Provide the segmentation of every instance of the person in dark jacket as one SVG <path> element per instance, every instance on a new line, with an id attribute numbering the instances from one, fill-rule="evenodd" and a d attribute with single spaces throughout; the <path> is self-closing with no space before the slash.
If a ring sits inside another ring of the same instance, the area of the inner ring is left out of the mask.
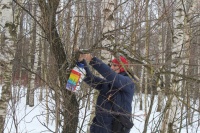
<path id="1" fill-rule="evenodd" d="M 119 60 L 116 58 L 111 61 L 111 66 L 109 66 L 96 57 L 92 57 L 92 55 L 90 54 L 81 54 L 79 60 L 80 60 L 84 63 L 86 72 L 86 76 L 84 80 L 87 84 L 96 89 L 99 90 L 99 94 L 97 99 L 96 106 L 95 116 L 93 120 L 92 124 L 90 128 L 90 133 L 115 133 L 111 130 L 113 130 L 113 123 L 115 120 L 115 116 L 121 115 L 126 116 L 130 121 L 131 117 L 132 107 L 132 102 L 134 93 L 134 89 L 135 85 L 132 78 L 130 78 L 128 73 L 125 70 L 125 66 L 128 66 L 128 61 L 122 56 L 120 56 Z M 86 61 L 99 73 L 101 74 L 103 78 L 93 75 L 89 69 L 88 65 L 87 65 Z M 126 133 L 130 133 L 130 129 L 127 129 Z"/>

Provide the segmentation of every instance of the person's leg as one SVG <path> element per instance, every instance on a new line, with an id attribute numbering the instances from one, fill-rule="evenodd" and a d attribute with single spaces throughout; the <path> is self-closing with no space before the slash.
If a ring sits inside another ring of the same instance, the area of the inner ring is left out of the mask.
<path id="1" fill-rule="evenodd" d="M 98 120 L 100 119 L 94 119 L 92 125 L 90 127 L 90 133 L 112 133 L 111 128 L 112 130 L 112 123 L 111 122 L 107 123 L 108 122 L 103 122 L 103 119 Z"/>

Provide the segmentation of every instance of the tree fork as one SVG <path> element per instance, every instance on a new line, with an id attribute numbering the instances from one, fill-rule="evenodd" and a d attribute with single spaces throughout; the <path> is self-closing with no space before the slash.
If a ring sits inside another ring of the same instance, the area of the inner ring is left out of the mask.
<path id="1" fill-rule="evenodd" d="M 74 94 L 65 89 L 65 86 L 67 77 L 69 77 L 69 72 L 66 76 L 66 69 L 69 65 L 66 60 L 66 53 L 65 53 L 63 45 L 57 30 L 56 27 L 56 11 L 59 4 L 59 1 L 52 0 L 48 0 L 47 3 L 49 4 L 46 4 L 46 2 L 42 0 L 38 0 L 39 5 L 42 12 L 43 24 L 44 30 L 51 49 L 56 60 L 57 64 L 60 88 L 60 90 L 62 93 L 61 98 L 62 96 L 63 101 L 63 105 L 62 106 L 63 110 L 62 114 L 64 118 L 63 127 L 62 133 L 76 133 L 78 122 L 78 110 L 79 108 L 77 100 Z M 71 66 L 72 68 L 75 63 L 75 59 L 74 61 Z"/>

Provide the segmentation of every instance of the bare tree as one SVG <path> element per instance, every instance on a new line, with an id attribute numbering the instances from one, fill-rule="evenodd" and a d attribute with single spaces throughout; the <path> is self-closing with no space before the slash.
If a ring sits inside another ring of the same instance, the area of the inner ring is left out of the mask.
<path id="1" fill-rule="evenodd" d="M 59 96 L 61 96 L 63 101 L 62 106 L 64 122 L 63 124 L 63 128 L 62 132 L 65 133 L 65 132 L 74 133 L 76 132 L 76 128 L 78 123 L 78 104 L 75 95 L 65 89 L 66 79 L 66 69 L 69 64 L 67 62 L 66 55 L 64 49 L 63 44 L 57 30 L 56 21 L 56 12 L 60 1 L 48 1 L 38 0 L 39 5 L 41 12 L 42 20 L 42 24 L 45 35 L 50 45 L 50 48 L 52 51 L 56 61 L 56 65 L 59 79 L 59 87 L 57 91 L 56 92 L 60 91 L 62 95 Z"/>
<path id="2" fill-rule="evenodd" d="M 4 129 L 4 124 L 7 111 L 8 103 L 11 97 L 11 93 L 12 75 L 12 60 L 13 62 L 15 52 L 14 47 L 14 40 L 16 36 L 17 32 L 17 26 L 14 22 L 13 19 L 12 0 L 2 0 L 1 2 L 0 0 L 1 17 L 0 15 L 1 20 L 0 22 L 1 30 L 4 33 L 3 41 L 4 44 L 1 44 L 3 48 L 3 52 L 2 50 L 0 56 L 0 62 L 2 67 L 3 65 L 3 84 L 0 102 L 0 132 L 3 133 Z"/>
<path id="3" fill-rule="evenodd" d="M 34 105 L 34 90 L 36 89 L 35 85 L 36 79 L 36 74 L 34 73 L 37 73 L 38 64 L 39 60 L 39 44 L 40 46 L 39 38 L 41 37 L 36 34 L 40 34 L 40 30 L 36 24 L 36 22 L 32 20 L 32 27 L 33 33 L 31 41 L 31 46 L 33 46 L 32 50 L 34 55 L 29 57 L 34 57 L 32 58 L 34 59 L 30 58 L 30 61 L 33 60 L 33 63 L 30 68 L 31 68 L 33 73 L 30 74 L 30 85 L 27 87 L 31 87 L 28 89 L 30 89 L 29 98 L 28 102 L 29 106 L 33 107 Z M 31 13 L 35 16 L 37 15 L 36 13 L 37 7 L 35 3 L 34 5 L 35 1 L 31 1 L 33 2 L 32 11 L 34 13 Z M 31 64 L 32 64 L 32 63 L 29 63 Z"/>
<path id="4" fill-rule="evenodd" d="M 183 74 L 183 68 L 182 61 L 184 60 L 179 60 L 184 57 L 184 54 L 182 52 L 182 48 L 184 37 L 183 27 L 184 25 L 184 3 L 181 2 L 183 1 L 176 1 L 175 5 L 174 24 L 174 34 L 173 38 L 172 55 L 171 71 L 175 73 L 178 73 Z M 163 130 L 166 132 L 173 132 L 171 133 L 177 132 L 176 130 L 178 126 L 178 119 L 180 116 L 180 111 L 181 107 L 180 102 L 177 97 L 179 97 L 180 93 L 183 83 L 180 79 L 180 77 L 175 76 L 177 75 L 172 75 L 171 78 L 171 84 L 172 82 L 171 89 L 171 95 L 169 95 L 168 99 L 171 99 L 171 104 L 170 109 L 168 115 L 168 119 L 166 123 L 167 124 L 166 129 Z"/>

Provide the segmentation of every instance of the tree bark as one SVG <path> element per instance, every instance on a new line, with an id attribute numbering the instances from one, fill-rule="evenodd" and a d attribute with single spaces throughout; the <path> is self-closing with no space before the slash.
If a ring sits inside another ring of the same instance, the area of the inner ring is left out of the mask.
<path id="1" fill-rule="evenodd" d="M 3 50 L 0 54 L 0 62 L 4 69 L 3 74 L 3 83 L 1 96 L 0 103 L 0 133 L 3 133 L 4 131 L 4 125 L 7 112 L 8 103 L 11 97 L 11 92 L 12 74 L 12 68 L 13 66 L 12 61 L 14 58 L 15 51 L 14 48 L 14 40 L 16 36 L 16 33 L 17 27 L 13 21 L 12 1 L 13 0 L 2 0 L 0 3 L 0 12 L 1 10 L 0 17 L 0 24 L 2 27 L 2 31 L 4 31 L 4 39 L 3 37 L 4 43 Z"/>
<path id="2" fill-rule="evenodd" d="M 163 104 L 164 104 L 164 97 L 165 97 L 163 89 L 163 81 L 164 75 L 160 75 L 158 78 L 157 93 L 158 91 L 158 103 L 157 107 L 158 105 L 157 110 L 159 112 L 161 112 Z M 162 47 L 163 42 L 162 39 L 163 41 L 162 27 L 163 23 L 161 22 L 160 22 L 158 30 L 159 30 L 158 46 L 158 55 L 157 53 L 158 60 L 158 64 L 160 64 L 164 63 L 163 56 L 163 50 L 162 52 L 163 47 Z M 163 7 L 162 4 L 163 6 L 162 2 L 163 4 L 162 0 L 158 0 L 158 17 L 160 18 L 162 14 L 160 13 L 162 12 L 160 7 Z"/>
<path id="3" fill-rule="evenodd" d="M 183 74 L 183 67 L 182 60 L 180 60 L 183 56 L 182 50 L 183 40 L 183 35 L 184 17 L 184 13 L 183 4 L 181 0 L 177 0 L 175 4 L 177 6 L 175 6 L 176 8 L 174 16 L 174 29 L 173 42 L 172 51 L 173 55 L 172 56 L 171 71 L 176 73 L 180 73 Z M 178 123 L 177 119 L 179 118 L 181 106 L 180 105 L 180 101 L 176 98 L 179 96 L 182 86 L 183 85 L 181 79 L 180 81 L 180 77 L 178 77 L 175 75 L 171 75 L 171 81 L 172 85 L 170 89 L 172 100 L 171 106 L 169 110 L 169 116 L 168 118 L 169 120 L 167 124 L 168 130 L 165 129 L 166 132 L 170 132 L 174 133 L 177 132 L 178 127 Z"/>
<path id="4" fill-rule="evenodd" d="M 31 62 L 32 70 L 33 73 L 30 74 L 30 83 L 29 88 L 30 86 L 29 90 L 30 88 L 29 98 L 28 103 L 29 101 L 29 106 L 32 107 L 34 106 L 34 92 L 36 88 L 34 87 L 36 86 L 35 83 L 36 77 L 35 73 L 38 73 L 35 71 L 37 71 L 39 60 L 39 47 L 40 43 L 39 38 L 40 38 L 37 34 L 37 33 L 40 34 L 39 32 L 40 30 L 36 24 L 36 22 L 32 21 L 32 25 L 33 33 L 31 41 L 32 40 L 31 44 L 32 42 L 33 52 L 34 50 L 33 54 L 32 52 L 33 56 L 32 55 L 33 59 L 31 58 L 33 61 L 33 67 Z M 32 8 L 34 16 L 38 15 L 36 13 L 36 11 L 37 7 L 34 3 Z M 32 1 L 33 3 L 35 2 L 33 1 Z"/>
<path id="5" fill-rule="evenodd" d="M 145 22 L 146 20 L 145 27 L 146 29 L 145 34 L 146 38 L 145 36 L 145 52 L 146 60 L 150 59 L 149 58 L 149 49 L 150 39 L 150 35 L 149 31 L 150 33 L 149 27 L 150 29 L 149 24 L 149 0 L 146 0 L 145 9 Z M 149 73 L 147 69 L 144 69 L 144 75 L 145 79 L 144 77 L 145 81 L 144 79 L 145 87 L 144 85 L 145 93 L 144 101 L 145 105 L 144 103 L 145 109 L 144 107 L 145 111 L 145 114 L 147 114 L 147 110 L 148 106 L 147 108 L 148 104 L 147 106 L 148 100 L 148 96 L 149 80 Z"/>
<path id="6" fill-rule="evenodd" d="M 60 1 L 58 0 L 49 0 L 45 1 L 41 0 L 38 0 L 39 6 L 40 8 L 43 21 L 43 28 L 46 35 L 47 41 L 48 41 L 50 45 L 50 49 L 51 49 L 55 58 L 57 67 L 58 68 L 59 88 L 61 92 L 61 96 L 63 100 L 62 109 L 63 110 L 62 114 L 64 119 L 63 124 L 63 128 L 62 133 L 76 133 L 78 122 L 79 107 L 78 104 L 75 94 L 70 92 L 65 89 L 66 79 L 69 75 L 66 75 L 66 70 L 69 64 L 65 61 L 67 60 L 63 45 L 57 30 L 56 25 L 56 12 Z M 74 63 L 71 64 L 75 64 L 75 61 Z"/>
<path id="7" fill-rule="evenodd" d="M 114 12 L 115 2 L 114 0 L 103 0 L 102 3 L 103 8 L 102 11 L 103 12 L 102 15 L 103 15 L 102 18 L 103 31 L 101 32 L 103 33 L 105 37 L 103 41 L 102 40 L 102 45 L 103 47 L 107 47 L 113 49 L 112 41 L 114 40 L 114 33 L 112 31 L 114 30 L 115 26 L 113 12 Z M 105 50 L 101 50 L 101 55 L 103 58 L 105 62 L 106 63 L 110 63 L 107 61 L 111 60 L 112 57 L 109 51 Z"/>

